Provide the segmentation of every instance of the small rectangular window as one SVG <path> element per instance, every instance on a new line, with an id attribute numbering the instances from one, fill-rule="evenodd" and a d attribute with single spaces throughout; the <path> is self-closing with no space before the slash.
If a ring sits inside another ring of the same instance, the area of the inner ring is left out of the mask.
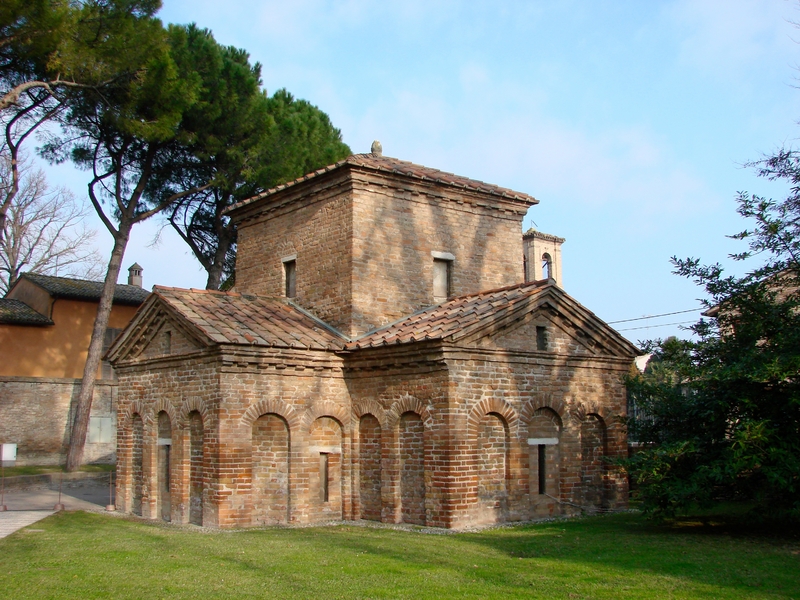
<path id="1" fill-rule="evenodd" d="M 540 444 L 538 447 L 538 493 L 542 495 L 546 494 L 546 445 Z"/>
<path id="2" fill-rule="evenodd" d="M 453 261 L 435 258 L 433 260 L 433 292 L 434 300 L 438 302 L 447 299 L 451 294 L 452 262 Z"/>
<path id="3" fill-rule="evenodd" d="M 296 294 L 296 260 L 287 260 L 283 262 L 284 267 L 285 297 L 290 298 L 294 298 Z"/>
<path id="4" fill-rule="evenodd" d="M 546 327 L 542 326 L 536 326 L 536 340 L 537 350 L 542 351 L 547 351 L 547 336 Z"/>
<path id="5" fill-rule="evenodd" d="M 329 453 L 320 453 L 320 497 L 322 501 L 326 503 L 329 502 Z"/>

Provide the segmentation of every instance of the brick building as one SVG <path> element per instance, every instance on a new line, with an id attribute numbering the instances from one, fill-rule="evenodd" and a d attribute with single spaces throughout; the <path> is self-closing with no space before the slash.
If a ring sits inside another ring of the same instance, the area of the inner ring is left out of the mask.
<path id="1" fill-rule="evenodd" d="M 578 508 L 613 509 L 627 505 L 627 480 L 602 459 L 626 454 L 626 435 L 618 419 L 626 410 L 622 380 L 637 349 L 559 288 L 561 237 L 529 235 L 522 240 L 521 220 L 535 199 L 523 194 L 377 154 L 355 155 L 235 206 L 229 212 L 239 231 L 235 293 L 157 287 L 109 352 L 119 378 L 117 508 L 148 517 L 222 527 L 313 523 L 336 519 L 366 519 L 454 528 L 577 512 Z M 526 262 L 541 259 L 550 279 L 525 282 Z M 551 244 L 542 255 L 532 244 Z"/>
<path id="2" fill-rule="evenodd" d="M 80 279 L 23 273 L 0 302 L 0 443 L 17 444 L 17 465 L 56 465 L 64 463 L 71 430 L 73 405 L 78 396 L 90 340 L 103 283 Z M 105 361 L 99 368 L 94 393 L 89 432 L 83 460 L 89 463 L 115 463 L 116 383 L 111 365 Z M 130 270 L 129 285 L 117 285 L 105 338 L 106 347 L 124 329 L 149 294 L 141 288 L 141 267 L 135 264 Z"/>

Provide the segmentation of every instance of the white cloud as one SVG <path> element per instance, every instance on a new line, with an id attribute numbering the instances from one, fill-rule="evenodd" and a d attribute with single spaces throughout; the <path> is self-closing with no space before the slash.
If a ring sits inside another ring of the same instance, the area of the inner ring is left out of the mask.
<path id="1" fill-rule="evenodd" d="M 787 1 L 763 0 L 680 0 L 667 6 L 664 11 L 665 17 L 681 30 L 679 63 L 686 67 L 699 69 L 706 74 L 737 78 L 741 71 L 754 67 L 763 68 L 765 58 L 773 54 L 788 56 L 793 53 L 797 31 L 790 21 L 800 17 L 796 4 Z M 785 69 L 786 64 L 774 65 L 780 69 Z"/>

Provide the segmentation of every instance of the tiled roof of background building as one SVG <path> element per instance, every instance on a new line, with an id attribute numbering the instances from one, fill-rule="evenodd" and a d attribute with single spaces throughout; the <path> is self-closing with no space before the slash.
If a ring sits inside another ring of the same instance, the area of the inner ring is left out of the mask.
<path id="1" fill-rule="evenodd" d="M 254 197 L 240 202 L 227 209 L 228 213 L 285 189 L 309 180 L 347 165 L 368 169 L 380 172 L 396 174 L 423 181 L 442 184 L 470 191 L 478 192 L 510 199 L 526 201 L 532 204 L 538 204 L 538 200 L 529 195 L 506 188 L 416 164 L 395 158 L 368 153 L 366 154 L 354 154 L 343 160 L 312 172 L 290 182 L 277 186 Z"/>
<path id="2" fill-rule="evenodd" d="M 13 299 L 0 299 L 0 324 L 27 325 L 54 325 L 53 321 L 37 312 L 21 301 Z"/>
<path id="3" fill-rule="evenodd" d="M 58 298 L 95 301 L 99 300 L 102 292 L 103 282 L 61 277 L 50 276 L 32 273 L 24 273 L 20 277 L 31 281 L 46 290 L 52 297 Z M 114 304 L 137 306 L 142 304 L 149 294 L 148 291 L 137 286 L 117 284 L 114 297 Z"/>
<path id="4" fill-rule="evenodd" d="M 424 341 L 444 339 L 454 335 L 468 333 L 498 320 L 512 312 L 528 299 L 542 292 L 547 286 L 547 280 L 520 284 L 494 290 L 457 297 L 413 314 L 399 321 L 374 331 L 370 332 L 346 345 L 346 349 L 353 350 L 361 348 L 375 347 Z"/>
<path id="5" fill-rule="evenodd" d="M 155 286 L 153 292 L 214 342 L 222 344 L 237 344 L 325 350 L 341 349 L 345 339 L 324 323 L 301 310 L 281 300 L 234 293 L 194 289 L 190 290 Z"/>

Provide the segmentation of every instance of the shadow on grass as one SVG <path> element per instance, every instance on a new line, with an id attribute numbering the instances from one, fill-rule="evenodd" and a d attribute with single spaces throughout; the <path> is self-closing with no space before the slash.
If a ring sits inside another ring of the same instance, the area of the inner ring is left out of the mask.
<path id="1" fill-rule="evenodd" d="M 553 578 L 565 578 L 571 573 L 612 580 L 620 577 L 633 581 L 651 576 L 674 578 L 716 588 L 729 588 L 750 594 L 775 592 L 779 594 L 800 594 L 800 538 L 797 529 L 758 526 L 736 520 L 684 518 L 668 525 L 655 525 L 638 515 L 622 514 L 493 529 L 475 533 L 463 533 L 443 536 L 423 535 L 410 532 L 390 532 L 399 542 L 395 545 L 387 544 L 383 536 L 355 532 L 353 528 L 346 528 L 347 536 L 334 529 L 316 534 L 325 537 L 325 545 L 353 552 L 363 552 L 404 563 L 412 568 L 424 569 L 435 563 L 470 572 L 470 579 L 482 578 L 488 581 L 504 580 L 506 585 L 513 583 L 508 574 L 518 570 L 547 569 Z M 491 569 L 482 568 L 491 563 Z"/>
<path id="2" fill-rule="evenodd" d="M 38 563 L 70 577 L 69 565 L 78 552 L 81 566 L 93 574 L 101 572 L 122 587 L 104 589 L 108 596 L 153 592 L 145 585 L 165 585 L 159 592 L 177 597 L 201 592 L 209 598 L 255 595 L 259 597 L 422 597 L 427 598 L 464 597 L 710 597 L 741 598 L 800 597 L 800 554 L 796 542 L 761 534 L 755 538 L 749 529 L 730 531 L 712 521 L 706 526 L 686 520 L 670 526 L 655 526 L 634 513 L 493 529 L 480 532 L 438 535 L 350 525 L 294 529 L 263 529 L 207 533 L 200 530 L 82 513 L 50 517 L 45 531 L 21 536 L 7 547 L 6 564 L 17 586 L 30 574 L 29 565 Z M 26 585 L 25 589 L 52 584 L 42 577 Z M 146 570 L 151 583 L 129 575 Z"/>

